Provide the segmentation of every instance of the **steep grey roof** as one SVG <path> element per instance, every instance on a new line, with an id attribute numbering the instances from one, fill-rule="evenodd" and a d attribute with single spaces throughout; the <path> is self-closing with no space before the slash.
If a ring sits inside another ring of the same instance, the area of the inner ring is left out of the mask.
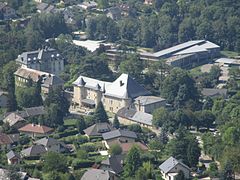
<path id="1" fill-rule="evenodd" d="M 31 117 L 39 115 L 43 115 L 46 114 L 46 109 L 45 111 L 44 106 L 39 106 L 35 107 L 25 108 L 25 110 L 28 116 Z"/>
<path id="2" fill-rule="evenodd" d="M 102 133 L 108 132 L 112 130 L 113 128 L 110 124 L 106 123 L 97 123 L 85 129 L 84 132 L 86 134 L 89 136 L 102 136 Z"/>
<path id="3" fill-rule="evenodd" d="M 20 116 L 17 112 L 13 112 L 11 113 L 4 118 L 3 121 L 4 123 L 8 123 L 11 127 L 12 126 L 21 121 L 25 121 L 25 119 Z"/>
<path id="4" fill-rule="evenodd" d="M 135 98 L 139 96 L 149 95 L 151 93 L 147 91 L 131 77 L 127 74 L 123 74 L 118 78 L 107 88 L 106 87 L 106 91 L 105 95 L 110 96 L 121 98 L 125 98 L 126 99 L 131 98 Z"/>
<path id="5" fill-rule="evenodd" d="M 107 171 L 99 169 L 88 169 L 84 174 L 81 179 L 82 180 L 107 180 L 111 179 L 111 178 L 113 175 L 114 174 L 109 171 Z"/>
<path id="6" fill-rule="evenodd" d="M 48 4 L 46 3 L 40 3 L 37 5 L 37 9 L 41 10 L 41 11 L 45 10 L 48 6 Z"/>
<path id="7" fill-rule="evenodd" d="M 121 108 L 117 113 L 118 116 L 124 118 L 128 119 L 135 122 L 148 125 L 151 126 L 152 126 L 152 120 L 153 116 L 150 114 L 143 112 L 134 110 L 134 109 L 125 108 Z"/>
<path id="8" fill-rule="evenodd" d="M 100 91 L 105 93 L 106 96 L 110 96 L 113 97 L 126 99 L 131 98 L 135 98 L 139 96 L 143 96 L 148 95 L 151 93 L 146 90 L 131 77 L 127 74 L 122 74 L 121 76 L 117 78 L 114 82 L 108 82 L 102 81 L 87 77 L 81 76 L 75 81 L 74 80 L 73 85 L 78 86 L 82 86 L 95 90 L 100 90 Z"/>
<path id="9" fill-rule="evenodd" d="M 42 86 L 46 87 L 50 87 L 56 85 L 63 85 L 64 83 L 64 81 L 59 77 L 54 75 L 50 75 L 46 77 L 43 81 L 43 82 Z"/>
<path id="10" fill-rule="evenodd" d="M 15 151 L 10 150 L 12 151 L 9 151 L 6 155 L 8 159 L 12 159 L 14 157 L 20 158 L 20 155 L 19 154 L 14 152 Z"/>
<path id="11" fill-rule="evenodd" d="M 137 137 L 136 133 L 132 131 L 126 130 L 116 129 L 118 130 L 115 130 L 105 133 L 102 134 L 104 140 L 107 140 L 119 137 L 126 137 L 136 139 Z"/>
<path id="12" fill-rule="evenodd" d="M 52 58 L 59 58 L 61 57 L 55 49 L 49 48 L 45 47 L 47 48 L 37 50 L 35 51 L 24 52 L 20 55 L 18 57 L 16 60 L 18 62 L 22 64 L 26 64 L 33 63 L 39 61 L 44 61 L 48 60 Z"/>
<path id="13" fill-rule="evenodd" d="M 114 172 L 117 174 L 121 173 L 123 170 L 123 164 L 122 166 L 123 156 L 121 155 L 114 155 L 112 156 L 107 159 L 102 161 L 101 164 L 109 166 L 112 170 Z"/>
<path id="14" fill-rule="evenodd" d="M 203 96 L 211 96 L 209 97 L 218 96 L 226 96 L 227 94 L 227 89 L 221 89 L 207 88 L 203 88 L 203 90 L 201 92 Z"/>
<path id="15" fill-rule="evenodd" d="M 155 103 L 159 102 L 166 101 L 164 98 L 155 96 L 140 96 L 136 98 L 134 102 L 135 103 L 137 104 L 140 103 L 140 105 L 146 105 Z"/>
<path id="16" fill-rule="evenodd" d="M 38 156 L 44 153 L 46 153 L 46 150 L 43 145 L 34 145 L 30 147 L 21 151 L 21 155 L 22 154 L 25 156 Z"/>
<path id="17" fill-rule="evenodd" d="M 178 164 L 180 164 L 189 170 L 190 170 L 188 166 L 181 162 L 171 156 L 170 158 L 165 161 L 159 166 L 160 170 L 164 172 L 165 173 L 167 173 L 172 169 Z"/>
<path id="18" fill-rule="evenodd" d="M 45 138 L 40 139 L 35 142 L 35 144 L 46 146 L 50 146 L 58 144 L 60 144 L 56 139 L 48 137 L 43 137 Z"/>

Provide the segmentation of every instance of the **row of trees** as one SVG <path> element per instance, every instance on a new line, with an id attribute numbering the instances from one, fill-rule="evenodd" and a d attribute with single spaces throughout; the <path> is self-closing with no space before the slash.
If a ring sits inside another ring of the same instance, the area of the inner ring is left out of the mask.
<path id="1" fill-rule="evenodd" d="M 187 41 L 193 39 L 206 39 L 214 42 L 218 44 L 223 48 L 239 51 L 240 49 L 239 29 L 240 25 L 238 19 L 239 13 L 236 7 L 240 3 L 236 1 L 234 2 L 230 3 L 226 0 L 219 2 L 212 1 L 210 2 L 202 0 L 195 0 L 190 2 L 185 0 L 177 1 L 167 0 L 169 1 L 163 1 L 159 0 L 154 2 L 154 7 L 148 7 L 147 13 L 144 11 L 145 7 L 142 2 L 135 1 L 134 3 L 129 2 L 129 17 L 123 19 L 116 24 L 110 20 L 103 16 L 99 16 L 90 20 L 86 30 L 92 39 L 99 39 L 106 38 L 111 41 L 124 40 L 130 44 L 153 48 L 156 50 L 168 47 L 174 44 Z M 232 3 L 236 5 L 233 7 Z"/>

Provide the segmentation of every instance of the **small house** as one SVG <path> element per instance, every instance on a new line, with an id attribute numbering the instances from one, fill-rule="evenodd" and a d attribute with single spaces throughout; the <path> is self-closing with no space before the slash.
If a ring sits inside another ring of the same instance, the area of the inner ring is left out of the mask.
<path id="1" fill-rule="evenodd" d="M 47 152 L 44 146 L 42 145 L 34 145 L 30 147 L 21 151 L 21 155 L 24 157 L 36 157 L 41 155 Z"/>
<path id="2" fill-rule="evenodd" d="M 30 124 L 28 124 L 19 129 L 18 130 L 20 133 L 28 135 L 32 137 L 39 137 L 48 135 L 52 133 L 53 131 L 53 129 L 49 127 L 42 125 Z"/>
<path id="3" fill-rule="evenodd" d="M 105 133 L 102 134 L 104 141 L 105 146 L 109 149 L 113 144 L 126 143 L 131 143 L 136 141 L 137 137 L 136 133 L 128 130 L 124 130 L 118 129 L 116 130 L 115 130 Z"/>
<path id="4" fill-rule="evenodd" d="M 45 137 L 43 138 L 36 141 L 35 140 L 35 144 L 44 146 L 47 152 L 56 152 L 60 153 L 65 151 L 66 149 L 64 144 L 60 142 L 53 138 L 47 137 Z"/>
<path id="5" fill-rule="evenodd" d="M 186 165 L 180 161 L 172 157 L 170 157 L 159 166 L 160 170 L 162 174 L 163 179 L 168 180 L 175 180 L 179 172 L 182 171 L 184 175 L 184 179 L 189 179 L 190 177 L 190 168 Z"/>
<path id="6" fill-rule="evenodd" d="M 88 169 L 83 175 L 81 179 L 82 180 L 116 180 L 120 179 L 117 175 L 110 171 L 98 169 Z"/>
<path id="7" fill-rule="evenodd" d="M 6 154 L 8 162 L 9 165 L 13 164 L 17 164 L 20 163 L 21 158 L 19 154 L 14 152 L 15 151 L 10 150 L 12 151 L 10 151 Z"/>
<path id="8" fill-rule="evenodd" d="M 116 173 L 114 174 L 121 174 L 119 173 L 123 172 L 123 157 L 124 159 L 123 155 L 114 155 L 112 156 L 111 156 L 105 160 L 102 161 L 99 168 L 100 169 L 107 171 L 106 170 Z"/>
<path id="9" fill-rule="evenodd" d="M 94 124 L 91 126 L 85 129 L 84 132 L 86 135 L 87 136 L 92 138 L 93 137 L 99 137 L 101 138 L 103 133 L 109 132 L 109 131 L 113 130 L 113 128 L 110 124 L 106 123 L 98 123 Z"/>

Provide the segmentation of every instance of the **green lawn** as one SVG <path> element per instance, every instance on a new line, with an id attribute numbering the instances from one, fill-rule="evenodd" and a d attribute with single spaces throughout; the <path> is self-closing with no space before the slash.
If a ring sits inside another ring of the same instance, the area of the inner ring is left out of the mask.
<path id="1" fill-rule="evenodd" d="M 190 70 L 190 74 L 195 77 L 201 75 L 202 74 L 201 70 L 201 66 L 197 66 L 199 67 L 196 67 Z"/>
<path id="2" fill-rule="evenodd" d="M 77 121 L 77 119 L 68 119 L 64 120 L 64 125 L 67 126 L 75 126 L 75 125 Z"/>
<path id="3" fill-rule="evenodd" d="M 239 55 L 239 53 L 232 51 L 221 51 L 221 54 L 227 57 L 231 58 L 235 57 Z"/>

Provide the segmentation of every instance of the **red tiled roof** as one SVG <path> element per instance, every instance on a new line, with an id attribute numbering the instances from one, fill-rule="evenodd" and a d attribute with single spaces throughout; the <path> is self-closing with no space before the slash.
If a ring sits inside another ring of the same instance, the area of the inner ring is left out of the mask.
<path id="1" fill-rule="evenodd" d="M 43 125 L 28 124 L 19 129 L 17 130 L 24 132 L 31 132 L 36 133 L 43 134 L 53 131 L 53 129 Z"/>
<path id="2" fill-rule="evenodd" d="M 121 143 L 120 145 L 122 149 L 123 152 L 127 152 L 134 146 L 136 146 L 140 148 L 141 150 L 146 151 L 148 150 L 148 147 L 144 144 L 140 142 L 135 142 L 133 143 Z"/>
<path id="3" fill-rule="evenodd" d="M 12 139 L 6 134 L 2 133 L 0 133 L 0 145 L 7 145 L 13 143 Z"/>

